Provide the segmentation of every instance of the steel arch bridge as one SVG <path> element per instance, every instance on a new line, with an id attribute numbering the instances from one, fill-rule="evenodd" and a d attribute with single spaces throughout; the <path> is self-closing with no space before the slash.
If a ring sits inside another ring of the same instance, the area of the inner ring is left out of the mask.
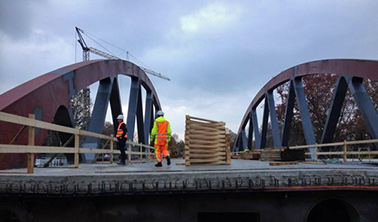
<path id="1" fill-rule="evenodd" d="M 304 131 L 305 142 L 307 146 L 316 143 L 313 126 L 311 121 L 303 85 L 302 80 L 304 76 L 323 74 L 337 74 L 338 78 L 336 83 L 323 132 L 320 143 L 328 143 L 332 142 L 340 115 L 341 110 L 347 90 L 349 89 L 361 113 L 372 138 L 374 139 L 378 138 L 378 114 L 363 84 L 363 79 L 369 79 L 374 81 L 378 81 L 378 61 L 343 59 L 335 59 L 331 60 L 326 60 L 314 61 L 298 65 L 283 71 L 272 79 L 259 91 L 250 104 L 242 120 L 238 131 L 234 151 L 241 151 L 247 147 L 251 148 L 254 135 L 256 149 L 266 148 L 268 123 L 268 119 L 270 116 L 271 123 L 273 142 L 275 148 L 286 147 L 288 144 L 295 100 L 297 101 Z M 279 86 L 289 81 L 289 94 L 287 100 L 282 133 L 280 131 L 274 102 L 273 91 Z M 258 119 L 256 110 L 264 99 L 264 107 L 261 132 L 259 129 Z M 247 124 L 249 128 L 247 136 L 246 131 Z M 310 151 L 314 151 L 313 147 Z"/>
<path id="2" fill-rule="evenodd" d="M 126 124 L 128 127 L 128 138 L 133 140 L 136 120 L 139 142 L 147 145 L 154 118 L 154 111 L 161 109 L 160 101 L 152 83 L 144 71 L 136 65 L 130 62 L 122 60 L 90 60 L 69 65 L 42 75 L 0 95 L 0 111 L 27 117 L 30 113 L 35 114 L 36 119 L 65 126 L 74 127 L 73 110 L 71 104 L 71 99 L 74 94 L 94 83 L 99 83 L 88 131 L 101 133 L 105 120 L 108 107 L 110 105 L 114 126 L 118 124 L 116 118 L 122 111 L 121 97 L 119 89 L 118 75 L 124 75 L 130 77 L 131 81 Z M 19 134 L 22 130 L 22 125 L 16 125 L 3 122 L 0 125 L 1 142 L 8 145 L 15 137 L 15 135 L 20 134 L 16 144 L 27 144 L 27 133 Z M 4 168 L 17 167 L 25 165 L 25 155 L 15 154 L 8 154 L 9 158 L 2 157 L 0 164 L 0 168 Z M 35 143 L 41 145 L 46 137 L 48 131 L 44 130 L 37 130 L 36 134 Z M 84 140 L 85 147 L 97 148 L 97 140 L 89 137 Z M 63 144 L 71 137 L 60 132 L 59 136 Z M 145 91 L 145 103 L 142 102 L 142 87 Z M 94 156 L 80 156 L 86 160 L 91 160 Z"/>

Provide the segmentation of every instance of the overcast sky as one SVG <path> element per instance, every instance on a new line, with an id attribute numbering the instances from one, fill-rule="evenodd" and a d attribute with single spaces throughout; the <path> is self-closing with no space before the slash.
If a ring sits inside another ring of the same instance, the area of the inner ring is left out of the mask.
<path id="1" fill-rule="evenodd" d="M 131 61 L 136 63 L 140 61 L 149 68 L 170 77 L 170 82 L 151 76 L 167 118 L 171 123 L 173 132 L 182 136 L 185 128 L 185 114 L 227 122 L 227 127 L 236 132 L 247 108 L 254 96 L 266 82 L 282 71 L 296 65 L 314 60 L 339 58 L 378 59 L 378 0 L 317 0 L 312 1 L 290 0 L 238 0 L 234 1 L 180 0 L 36 0 L 0 0 L 0 93 L 4 93 L 20 84 L 53 70 L 82 60 L 81 47 L 76 43 L 75 30 L 76 26 L 91 34 L 130 52 L 138 61 L 131 57 Z M 126 59 L 126 53 L 99 41 L 104 46 L 117 56 Z M 122 91 L 128 94 L 129 80 L 125 78 L 121 83 Z M 84 36 L 90 46 L 103 50 L 99 45 Z M 122 99 L 126 107 L 128 95 Z"/>

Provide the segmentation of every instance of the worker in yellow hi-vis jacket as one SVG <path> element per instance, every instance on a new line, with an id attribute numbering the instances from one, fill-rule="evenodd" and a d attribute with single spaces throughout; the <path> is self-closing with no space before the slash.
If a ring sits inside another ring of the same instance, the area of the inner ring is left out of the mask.
<path id="1" fill-rule="evenodd" d="M 160 110 L 156 113 L 157 117 L 152 128 L 150 136 L 150 143 L 154 146 L 155 150 L 155 154 L 157 161 L 156 167 L 161 167 L 162 165 L 162 159 L 161 152 L 163 155 L 167 160 L 167 165 L 171 164 L 168 148 L 168 144 L 171 139 L 171 129 L 170 124 L 164 117 L 164 112 Z"/>

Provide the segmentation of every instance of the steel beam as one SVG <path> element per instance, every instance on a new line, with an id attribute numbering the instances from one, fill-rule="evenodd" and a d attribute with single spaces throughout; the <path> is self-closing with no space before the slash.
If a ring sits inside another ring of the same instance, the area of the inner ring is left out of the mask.
<path id="1" fill-rule="evenodd" d="M 263 115 L 262 126 L 261 137 L 261 141 L 259 149 L 266 148 L 267 130 L 268 126 L 269 112 L 269 108 L 266 94 L 265 96 L 264 107 Z"/>
<path id="2" fill-rule="evenodd" d="M 285 147 L 289 145 L 289 139 L 291 130 L 293 115 L 294 106 L 295 102 L 295 97 L 296 97 L 295 93 L 293 80 L 290 80 L 289 92 L 288 96 L 287 101 L 285 112 L 285 117 L 283 131 L 282 138 L 282 142 L 281 144 L 284 148 Z"/>
<path id="3" fill-rule="evenodd" d="M 244 151 L 245 147 L 246 149 L 247 143 L 247 139 L 245 130 L 243 130 L 242 133 L 242 146 L 239 146 L 239 150 L 239 151 Z M 243 149 L 241 150 L 240 149 L 241 147 Z"/>
<path id="4" fill-rule="evenodd" d="M 143 143 L 145 142 L 144 125 L 143 115 L 142 98 L 141 87 L 139 87 L 139 90 L 137 100 L 137 111 L 136 115 L 137 119 L 138 135 L 138 141 L 139 143 Z"/>
<path id="5" fill-rule="evenodd" d="M 337 123 L 338 123 L 345 98 L 346 93 L 348 88 L 348 85 L 344 76 L 339 76 L 337 81 L 335 87 L 331 101 L 331 104 L 327 115 L 327 119 L 325 125 L 322 135 L 320 143 L 329 143 L 333 142 L 334 135 L 336 130 Z"/>
<path id="6" fill-rule="evenodd" d="M 255 108 L 253 109 L 252 110 L 252 116 L 253 126 L 255 138 L 255 146 L 257 149 L 261 149 L 261 141 L 260 137 L 261 138 L 258 124 L 257 113 Z"/>
<path id="7" fill-rule="evenodd" d="M 118 79 L 117 76 L 114 80 L 110 98 L 110 105 L 112 114 L 112 118 L 114 130 L 114 132 L 116 132 L 118 125 L 117 117 L 119 114 L 123 114 L 122 110 L 122 106 L 121 102 L 119 89 L 118 84 Z"/>
<path id="8" fill-rule="evenodd" d="M 294 88 L 298 104 L 302 122 L 306 144 L 315 144 L 316 142 L 313 127 L 308 109 L 307 103 L 304 91 L 304 89 L 302 81 L 302 77 L 297 77 L 293 79 Z M 314 159 L 316 158 L 315 152 L 315 148 L 309 148 L 310 152 L 314 152 L 311 154 L 311 158 Z"/>
<path id="9" fill-rule="evenodd" d="M 100 81 L 95 102 L 92 114 L 89 125 L 88 131 L 96 133 L 101 133 L 103 128 L 110 97 L 114 80 L 114 76 Z M 91 137 L 86 137 L 84 141 L 83 147 L 88 148 L 97 148 L 98 144 L 98 139 Z M 85 154 L 85 161 L 89 162 L 93 161 L 95 154 Z"/>
<path id="10" fill-rule="evenodd" d="M 131 83 L 129 99 L 128 112 L 127 119 L 128 135 L 128 139 L 132 141 L 133 141 L 134 134 L 135 120 L 137 113 L 138 100 L 140 89 L 140 82 L 139 78 L 133 77 L 131 79 Z"/>
<path id="11" fill-rule="evenodd" d="M 272 133 L 274 145 L 275 148 L 277 148 L 281 147 L 281 140 L 279 131 L 279 127 L 277 119 L 277 115 L 276 113 L 274 100 L 273 95 L 273 91 L 271 90 L 267 92 L 266 96 L 268 103 L 269 110 L 271 123 L 272 127 Z"/>
<path id="12" fill-rule="evenodd" d="M 378 137 L 378 115 L 376 109 L 372 103 L 370 98 L 366 91 L 366 90 L 363 84 L 363 80 L 362 78 L 354 77 L 348 77 L 350 78 L 346 78 L 348 83 L 349 88 L 362 115 L 365 121 L 367 127 L 373 139 L 377 139 Z"/>
<path id="13" fill-rule="evenodd" d="M 153 126 L 153 96 L 151 92 L 147 90 L 146 95 L 145 111 L 144 122 L 144 144 L 148 144 L 148 143 L 150 132 Z"/>
<path id="14" fill-rule="evenodd" d="M 253 123 L 252 112 L 250 112 L 249 125 L 248 135 L 247 142 L 247 146 L 251 151 L 252 149 L 253 133 Z"/>

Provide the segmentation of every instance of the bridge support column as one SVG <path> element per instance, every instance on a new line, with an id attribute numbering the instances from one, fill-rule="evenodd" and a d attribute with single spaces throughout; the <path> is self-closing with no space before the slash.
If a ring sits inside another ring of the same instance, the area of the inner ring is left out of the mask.
<path id="1" fill-rule="evenodd" d="M 135 120 L 137 113 L 138 102 L 140 90 L 140 82 L 139 78 L 137 78 L 133 77 L 132 79 L 131 77 L 131 83 L 129 99 L 128 112 L 127 118 L 128 138 L 131 141 L 133 141 L 134 134 Z"/>
<path id="2" fill-rule="evenodd" d="M 315 144 L 316 142 L 315 136 L 314 134 L 313 127 L 308 109 L 307 102 L 305 96 L 304 89 L 301 77 L 296 77 L 291 81 L 294 85 L 295 92 L 298 104 L 302 122 L 305 137 L 306 143 L 307 144 Z M 309 149 L 311 153 L 312 151 L 311 158 L 311 159 L 315 160 L 316 156 L 314 152 L 315 152 L 315 147 Z"/>
<path id="3" fill-rule="evenodd" d="M 378 138 L 378 115 L 376 110 L 372 103 L 370 98 L 366 91 L 366 90 L 363 84 L 363 80 L 362 78 L 352 77 L 348 77 L 347 80 L 349 87 L 357 105 L 365 121 L 367 127 L 371 134 L 371 137 L 374 139 Z M 376 146 L 377 148 L 377 143 Z"/>
<path id="4" fill-rule="evenodd" d="M 116 132 L 118 125 L 118 123 L 117 118 L 119 114 L 123 113 L 122 110 L 122 106 L 121 102 L 119 89 L 118 84 L 118 78 L 115 78 L 114 81 L 111 93 L 110 100 L 110 105 L 112 114 L 112 118 L 114 130 L 114 132 Z"/>
<path id="5" fill-rule="evenodd" d="M 330 106 L 329 112 L 322 135 L 320 144 L 321 143 L 329 143 L 333 142 L 333 138 L 336 130 L 337 123 L 338 123 L 341 111 L 345 98 L 346 93 L 348 88 L 348 85 L 345 79 L 345 77 L 341 76 L 340 76 L 337 81 L 335 87 Z M 323 148 L 324 151 L 328 148 Z"/>
<path id="6" fill-rule="evenodd" d="M 115 77 L 110 77 L 112 78 L 107 78 L 100 81 L 94 106 L 90 122 L 88 131 L 96 133 L 101 133 L 103 128 L 110 97 L 112 93 L 113 84 Z M 96 149 L 98 146 L 98 139 L 91 137 L 86 137 L 83 147 Z M 85 162 L 89 162 L 93 161 L 95 154 L 85 154 Z"/>
<path id="7" fill-rule="evenodd" d="M 292 80 L 290 82 L 289 91 L 289 95 L 288 95 L 286 107 L 285 112 L 285 117 L 283 129 L 282 142 L 282 146 L 285 147 L 289 145 L 289 140 L 291 129 L 293 115 L 293 111 L 295 102 L 295 95 L 294 84 Z"/>
<path id="8" fill-rule="evenodd" d="M 153 96 L 151 92 L 149 91 L 147 91 L 146 98 L 146 103 L 144 121 L 144 135 L 145 133 L 144 140 L 144 144 L 148 144 L 148 143 L 150 132 L 153 126 L 152 127 L 153 121 Z"/>

